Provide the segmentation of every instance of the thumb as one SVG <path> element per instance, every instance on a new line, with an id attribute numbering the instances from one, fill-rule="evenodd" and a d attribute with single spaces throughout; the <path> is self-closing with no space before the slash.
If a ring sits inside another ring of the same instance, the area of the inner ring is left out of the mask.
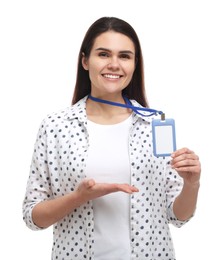
<path id="1" fill-rule="evenodd" d="M 86 179 L 88 180 L 84 180 L 84 183 L 85 187 L 89 189 L 90 188 L 95 185 L 95 181 L 92 179 Z"/>

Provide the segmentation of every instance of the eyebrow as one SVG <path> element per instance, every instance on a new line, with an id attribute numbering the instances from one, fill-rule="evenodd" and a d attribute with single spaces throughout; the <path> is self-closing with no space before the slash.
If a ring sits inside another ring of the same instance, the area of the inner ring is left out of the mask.
<path id="1" fill-rule="evenodd" d="M 106 48 L 101 47 L 94 50 L 96 51 L 100 51 L 100 50 L 104 51 L 111 52 L 111 50 Z M 132 51 L 128 50 L 121 50 L 123 51 L 119 51 L 119 53 L 128 53 L 134 55 L 134 53 Z"/>

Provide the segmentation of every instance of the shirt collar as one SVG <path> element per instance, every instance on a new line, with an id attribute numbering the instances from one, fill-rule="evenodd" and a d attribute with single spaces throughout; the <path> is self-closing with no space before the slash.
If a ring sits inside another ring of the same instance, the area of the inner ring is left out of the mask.
<path id="1" fill-rule="evenodd" d="M 86 101 L 88 96 L 86 96 L 80 100 L 75 104 L 69 108 L 69 109 L 65 115 L 65 119 L 68 120 L 78 119 L 81 122 L 85 123 L 87 122 L 86 107 Z"/>
<path id="2" fill-rule="evenodd" d="M 139 114 L 134 111 L 133 112 L 133 124 L 140 118 L 144 121 L 145 121 L 150 124 L 151 123 L 153 118 L 155 117 L 153 116 L 148 116 L 148 112 L 146 111 L 140 111 L 141 114 Z M 133 106 L 139 107 L 143 107 L 143 106 L 139 104 L 136 100 L 131 99 L 130 101 Z"/>

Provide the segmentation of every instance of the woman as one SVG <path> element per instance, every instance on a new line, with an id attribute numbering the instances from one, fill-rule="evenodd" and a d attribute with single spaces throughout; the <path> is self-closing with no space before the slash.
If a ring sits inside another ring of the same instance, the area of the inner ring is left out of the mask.
<path id="1" fill-rule="evenodd" d="M 102 17 L 93 23 L 86 33 L 79 52 L 77 78 L 71 107 L 52 114 L 45 118 L 40 127 L 35 146 L 25 198 L 23 204 L 23 212 L 24 220 L 29 228 L 36 230 L 42 229 L 53 225 L 54 236 L 52 254 L 52 259 L 93 259 L 98 260 L 141 259 L 175 259 L 174 249 L 169 228 L 169 222 L 179 228 L 192 217 L 196 207 L 201 169 L 198 156 L 188 148 L 183 148 L 176 151 L 169 157 L 154 157 L 152 149 L 151 122 L 153 117 L 146 117 L 128 108 L 106 104 L 96 101 L 105 100 L 125 104 L 125 99 L 129 99 L 133 106 L 148 107 L 147 101 L 144 91 L 144 76 L 142 52 L 138 38 L 134 30 L 126 21 L 113 17 Z"/>

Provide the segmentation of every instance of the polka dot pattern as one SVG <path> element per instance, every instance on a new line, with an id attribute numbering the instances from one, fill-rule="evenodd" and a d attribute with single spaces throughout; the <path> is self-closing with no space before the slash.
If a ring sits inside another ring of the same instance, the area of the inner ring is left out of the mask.
<path id="1" fill-rule="evenodd" d="M 132 259 L 165 260 L 174 260 L 175 256 L 174 249 L 169 228 L 170 223 L 180 228 L 185 222 L 177 220 L 173 212 L 173 201 L 180 191 L 182 187 L 182 180 L 170 166 L 169 158 L 158 158 L 153 156 L 152 149 L 151 122 L 152 118 L 144 117 L 140 115 L 133 113 L 133 124 L 130 132 L 129 145 L 131 176 L 131 184 L 137 187 L 140 191 L 131 195 L 131 205 L 130 216 Z M 87 132 L 86 103 L 87 96 L 72 107 L 66 109 L 50 115 L 43 120 L 39 130 L 35 144 L 29 177 L 25 197 L 23 204 L 23 217 L 26 224 L 32 231 L 41 229 L 33 223 L 31 215 L 33 208 L 38 202 L 62 196 L 73 191 L 85 176 L 85 172 L 87 153 L 89 146 L 89 136 Z M 93 259 L 93 237 L 94 223 L 92 202 L 90 201 L 75 210 L 53 226 L 53 236 L 52 259 L 66 260 L 75 259 Z M 136 101 L 132 101 L 133 105 L 139 106 Z"/>

